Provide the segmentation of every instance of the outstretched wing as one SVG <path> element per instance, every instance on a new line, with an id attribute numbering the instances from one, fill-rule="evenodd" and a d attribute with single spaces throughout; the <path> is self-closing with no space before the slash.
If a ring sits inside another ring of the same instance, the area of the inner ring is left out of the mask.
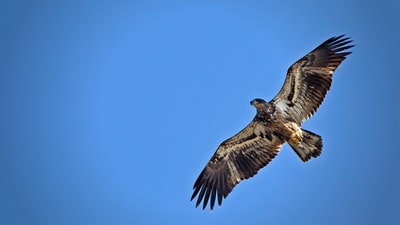
<path id="1" fill-rule="evenodd" d="M 332 76 L 335 71 L 341 63 L 351 52 L 342 52 L 354 46 L 348 44 L 352 42 L 348 37 L 341 36 L 333 37 L 322 43 L 322 44 L 292 65 L 288 70 L 285 82 L 279 93 L 273 100 L 277 106 L 285 113 L 287 118 L 290 118 L 299 124 L 313 115 L 323 101 L 327 93 L 331 86 Z"/>
<path id="2" fill-rule="evenodd" d="M 190 200 L 192 200 L 199 194 L 196 204 L 196 208 L 203 199 L 203 209 L 205 209 L 210 199 L 210 209 L 212 210 L 214 206 L 216 198 L 218 199 L 218 205 L 221 205 L 222 199 L 227 197 L 228 195 L 239 182 L 255 175 L 259 170 L 267 165 L 279 152 L 284 142 L 274 137 L 272 132 L 269 128 L 259 124 L 253 120 L 247 127 L 231 138 L 223 142 L 219 147 L 199 176 L 196 181 L 193 188 L 194 192 Z"/>

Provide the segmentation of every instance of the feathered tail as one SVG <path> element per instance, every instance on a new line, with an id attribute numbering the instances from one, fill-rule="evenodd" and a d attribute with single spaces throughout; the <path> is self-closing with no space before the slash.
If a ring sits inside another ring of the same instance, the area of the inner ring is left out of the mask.
<path id="1" fill-rule="evenodd" d="M 296 143 L 289 141 L 288 143 L 302 160 L 302 161 L 306 162 L 312 158 L 310 157 L 317 157 L 321 154 L 323 145 L 321 136 L 311 132 L 304 129 L 300 129 L 302 130 L 302 140 L 300 143 Z"/>

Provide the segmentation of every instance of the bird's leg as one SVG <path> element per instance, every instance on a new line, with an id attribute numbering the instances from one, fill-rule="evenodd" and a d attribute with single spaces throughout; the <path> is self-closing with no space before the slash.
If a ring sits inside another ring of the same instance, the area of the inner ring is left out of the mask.
<path id="1" fill-rule="evenodd" d="M 296 132 L 295 134 L 294 132 L 290 138 L 290 142 L 296 144 L 296 145 L 300 145 L 302 142 L 302 137 L 301 133 Z"/>
<path id="2" fill-rule="evenodd" d="M 292 122 L 289 122 L 285 124 L 287 129 L 288 129 L 290 133 L 288 142 L 295 145 L 300 145 L 302 142 L 303 137 L 302 134 L 301 127 L 299 127 L 296 123 Z"/>

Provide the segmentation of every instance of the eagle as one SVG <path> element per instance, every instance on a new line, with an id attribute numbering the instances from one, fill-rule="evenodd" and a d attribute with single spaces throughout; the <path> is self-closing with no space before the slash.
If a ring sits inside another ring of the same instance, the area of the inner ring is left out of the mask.
<path id="1" fill-rule="evenodd" d="M 222 142 L 194 183 L 191 201 L 198 195 L 196 206 L 197 208 L 203 200 L 203 211 L 209 202 L 212 211 L 217 200 L 220 207 L 222 200 L 226 198 L 236 185 L 243 180 L 250 178 L 257 174 L 259 170 L 266 166 L 280 151 L 284 143 L 288 143 L 304 163 L 308 161 L 313 157 L 315 158 L 321 155 L 323 144 L 321 136 L 301 127 L 303 122 L 311 117 L 319 108 L 331 86 L 333 73 L 351 52 L 346 51 L 354 46 L 349 36 L 341 35 L 327 40 L 288 68 L 285 81 L 281 89 L 273 99 L 268 102 L 260 98 L 256 98 L 249 103 L 256 108 L 256 114 L 253 120 L 242 130 L 232 137 Z"/>

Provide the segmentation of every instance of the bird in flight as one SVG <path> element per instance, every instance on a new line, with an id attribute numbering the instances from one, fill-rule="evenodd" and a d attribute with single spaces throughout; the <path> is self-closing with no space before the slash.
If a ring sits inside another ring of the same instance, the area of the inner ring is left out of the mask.
<path id="1" fill-rule="evenodd" d="M 255 175 L 273 159 L 280 151 L 286 141 L 305 163 L 313 157 L 317 157 L 321 154 L 323 145 L 321 136 L 302 128 L 302 123 L 313 115 L 321 104 L 331 86 L 333 73 L 351 52 L 346 51 L 354 46 L 350 38 L 342 35 L 327 40 L 292 65 L 288 70 L 284 84 L 278 94 L 269 102 L 259 98 L 254 99 L 249 103 L 256 108 L 257 113 L 253 120 L 242 130 L 232 137 L 222 142 L 195 182 L 193 187 L 194 191 L 191 200 L 197 196 L 196 207 L 203 201 L 203 210 L 210 202 L 210 209 L 213 210 L 216 199 L 219 206 L 238 183 Z"/>

